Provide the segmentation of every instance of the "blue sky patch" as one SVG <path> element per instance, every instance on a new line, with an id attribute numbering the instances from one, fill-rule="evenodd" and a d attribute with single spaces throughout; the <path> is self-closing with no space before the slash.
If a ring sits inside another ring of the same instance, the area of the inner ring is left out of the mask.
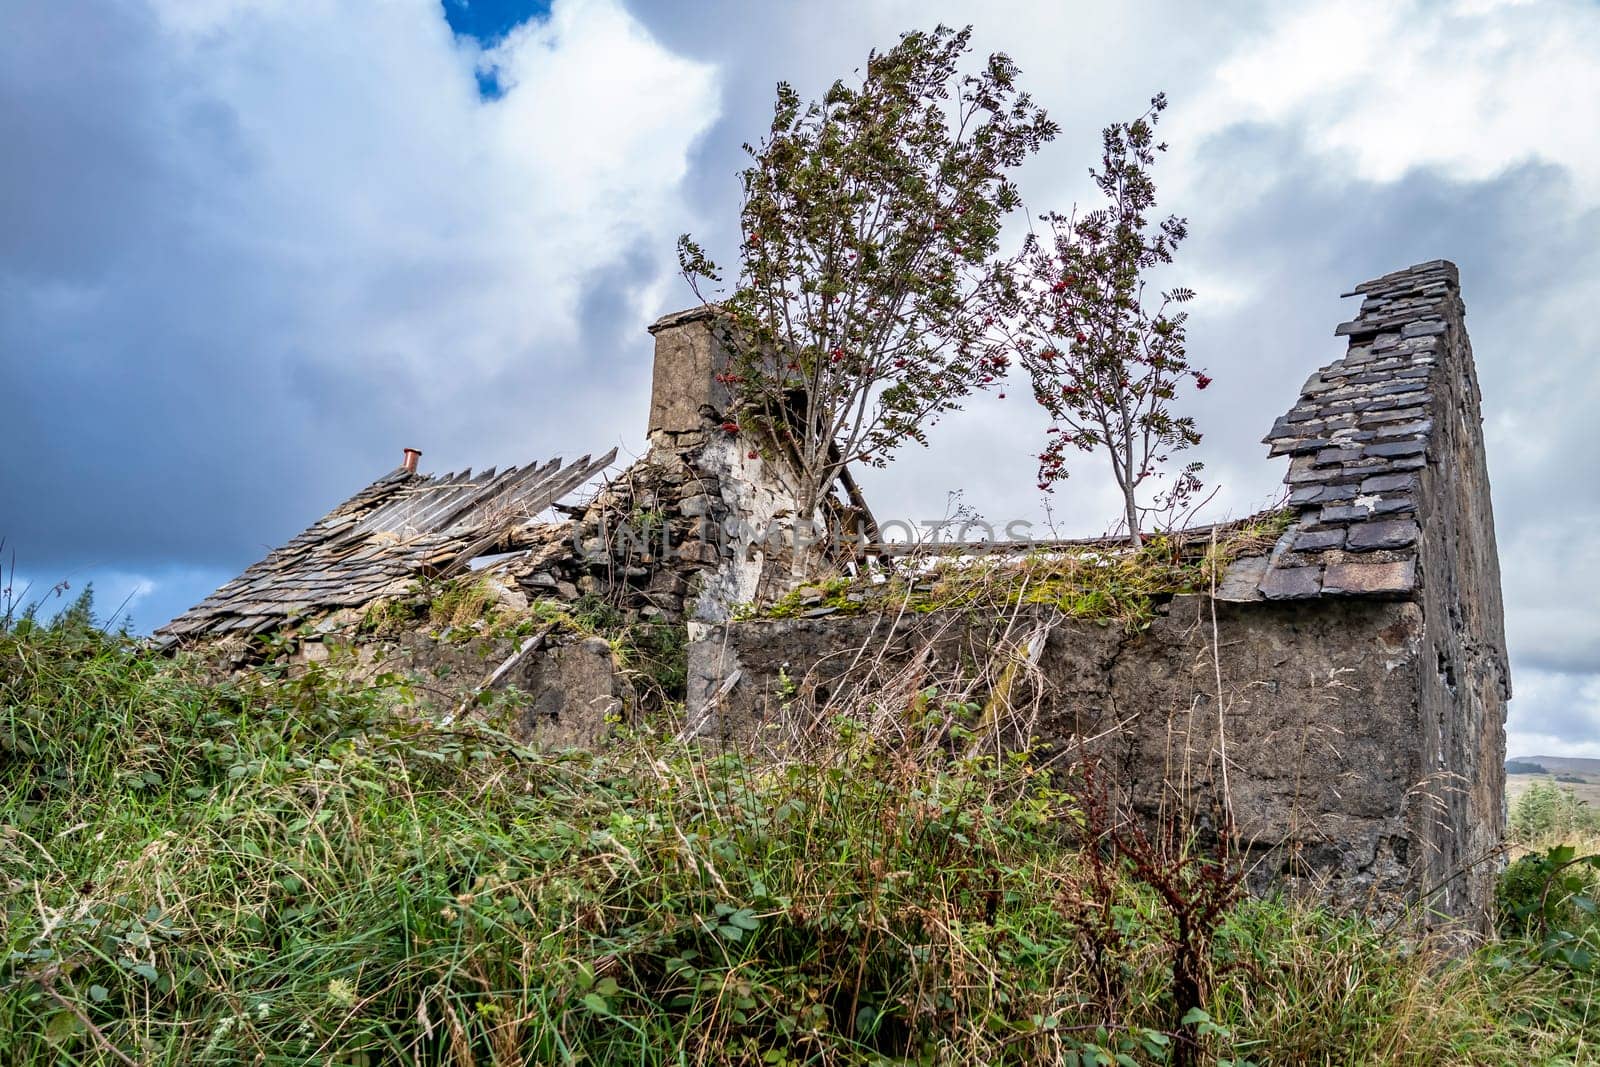
<path id="1" fill-rule="evenodd" d="M 480 98 L 484 100 L 496 100 L 504 95 L 504 86 L 500 83 L 498 69 L 494 67 L 485 67 L 479 66 L 474 72 L 476 82 Z"/>
<path id="2" fill-rule="evenodd" d="M 446 20 L 455 36 L 474 39 L 483 49 L 491 48 L 518 26 L 531 19 L 548 17 L 551 0 L 441 0 Z M 475 72 L 480 97 L 486 100 L 498 99 L 505 92 L 493 67 L 482 67 Z"/>
<path id="3" fill-rule="evenodd" d="M 542 18 L 548 16 L 551 5 L 549 0 L 441 0 L 447 22 L 455 35 L 473 38 L 486 48 L 491 47 L 506 36 L 513 29 L 532 18 Z"/>

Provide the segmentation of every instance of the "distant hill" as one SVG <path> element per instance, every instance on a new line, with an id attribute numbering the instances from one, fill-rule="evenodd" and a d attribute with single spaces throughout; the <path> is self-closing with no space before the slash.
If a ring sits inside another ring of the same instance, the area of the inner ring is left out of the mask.
<path id="1" fill-rule="evenodd" d="M 1506 769 L 1508 774 L 1545 773 L 1556 775 L 1574 775 L 1589 779 L 1600 779 L 1600 758 L 1580 757 L 1537 756 L 1515 757 L 1506 761 Z M 1543 770 L 1529 769 L 1528 765 L 1535 765 Z"/>

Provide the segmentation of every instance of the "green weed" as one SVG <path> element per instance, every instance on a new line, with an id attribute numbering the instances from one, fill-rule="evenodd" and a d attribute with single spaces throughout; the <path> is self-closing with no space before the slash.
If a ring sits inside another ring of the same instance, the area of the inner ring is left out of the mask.
<path id="1" fill-rule="evenodd" d="M 1073 841 L 1078 804 L 1024 754 L 998 759 L 952 755 L 938 699 L 890 739 L 847 719 L 807 758 L 774 763 L 637 737 L 606 752 L 531 753 L 481 725 L 437 730 L 402 712 L 391 679 L 356 688 L 325 672 L 220 682 L 198 662 L 158 658 L 128 639 L 77 623 L 0 632 L 0 1061 L 8 1064 L 375 1063 L 524 1064 L 1161 1064 L 1172 1052 L 1167 911 L 1129 870 L 1116 875 L 1116 1003 L 1100 996 L 1081 927 L 1062 903 L 1087 874 Z M 1595 976 L 1541 956 L 1539 945 L 1514 937 L 1459 960 L 1385 936 L 1368 921 L 1271 901 L 1245 901 L 1223 916 L 1213 940 L 1219 978 L 1205 1009 L 1184 1019 L 1217 1063 L 1582 1063 L 1593 1059 Z"/>

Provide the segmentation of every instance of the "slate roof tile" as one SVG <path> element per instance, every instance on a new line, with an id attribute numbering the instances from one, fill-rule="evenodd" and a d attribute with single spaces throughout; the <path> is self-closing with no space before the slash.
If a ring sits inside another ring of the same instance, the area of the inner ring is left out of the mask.
<path id="1" fill-rule="evenodd" d="M 1459 313 L 1458 272 L 1453 264 L 1438 259 L 1359 284 L 1350 294 L 1364 296 L 1358 315 L 1337 327 L 1336 335 L 1350 337 L 1345 355 L 1309 377 L 1297 401 L 1264 438 L 1271 455 L 1293 456 L 1285 478 L 1298 519 L 1258 582 L 1259 592 L 1270 600 L 1324 595 L 1390 595 L 1414 591 L 1416 579 L 1415 555 L 1420 535 L 1415 518 L 1420 470 L 1426 466 L 1430 435 L 1434 429 L 1432 384 L 1453 318 Z"/>

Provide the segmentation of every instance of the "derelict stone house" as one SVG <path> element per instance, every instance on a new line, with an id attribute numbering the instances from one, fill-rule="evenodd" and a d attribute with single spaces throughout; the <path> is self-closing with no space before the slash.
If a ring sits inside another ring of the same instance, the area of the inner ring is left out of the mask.
<path id="1" fill-rule="evenodd" d="M 714 315 L 702 308 L 658 321 L 648 452 L 580 506 L 562 502 L 615 458 L 528 466 L 499 474 L 426 477 L 405 467 L 384 477 L 159 632 L 170 643 L 282 630 L 303 658 L 318 659 L 337 638 L 362 643 L 361 661 L 415 668 L 450 660 L 454 688 L 438 702 L 452 707 L 461 691 L 513 684 L 528 696 L 527 735 L 548 743 L 596 743 L 632 697 L 601 642 L 487 636 L 475 656 L 426 635 L 349 637 L 373 602 L 407 596 L 419 581 L 447 580 L 493 552 L 500 558 L 478 572 L 508 607 L 599 596 L 626 620 L 688 628 L 686 715 L 697 736 L 789 745 L 820 715 L 935 678 L 990 685 L 1015 744 L 1035 740 L 1060 756 L 1092 745 L 1139 808 L 1152 812 L 1225 780 L 1257 880 L 1304 882 L 1344 903 L 1419 901 L 1441 915 L 1482 925 L 1491 905 L 1493 862 L 1503 831 L 1504 711 L 1510 694 L 1499 578 L 1476 379 L 1455 266 L 1435 260 L 1359 285 L 1360 313 L 1338 328 L 1348 351 L 1309 378 L 1296 402 L 1266 435 L 1273 455 L 1288 456 L 1289 524 L 1276 541 L 1233 561 L 1212 591 L 1162 597 L 1144 629 L 1107 626 L 1034 604 L 1002 612 L 900 610 L 862 576 L 845 612 L 823 605 L 787 618 L 742 617 L 731 609 L 782 593 L 789 563 L 765 531 L 789 521 L 790 479 L 780 451 L 727 424 L 731 399 L 719 380 L 730 360 Z M 865 507 L 854 487 L 826 507 L 829 523 L 849 523 Z M 1026 685 L 1009 670 L 1001 693 L 988 665 L 1021 663 Z"/>

